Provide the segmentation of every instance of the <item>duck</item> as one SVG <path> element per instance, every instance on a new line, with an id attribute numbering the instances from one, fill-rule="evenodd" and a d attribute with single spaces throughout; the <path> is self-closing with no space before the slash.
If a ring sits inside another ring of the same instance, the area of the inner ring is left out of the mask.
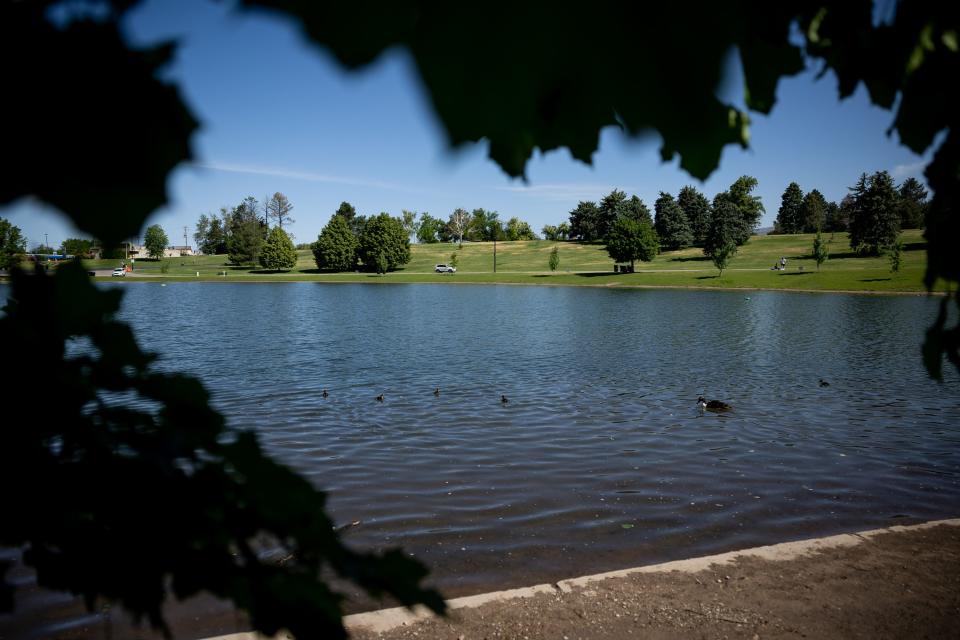
<path id="1" fill-rule="evenodd" d="M 732 409 L 732 406 L 722 401 L 716 400 L 706 400 L 702 395 L 698 399 L 698 405 L 701 410 L 722 411 L 727 411 Z"/>
<path id="2" fill-rule="evenodd" d="M 819 379 L 818 383 L 820 387 L 829 387 L 830 385 L 831 384 L 823 379 Z"/>
<path id="3" fill-rule="evenodd" d="M 433 395 L 438 396 L 440 395 L 440 388 L 438 387 L 433 391 Z"/>
<path id="4" fill-rule="evenodd" d="M 501 394 L 500 400 L 502 404 L 506 404 L 510 401 L 509 400 L 505 395 Z"/>
<path id="5" fill-rule="evenodd" d="M 322 392 L 321 396 L 326 399 L 329 395 L 328 391 L 325 389 L 323 389 Z"/>
<path id="6" fill-rule="evenodd" d="M 384 394 L 381 393 L 381 394 L 376 397 L 376 400 L 379 402 L 383 402 L 384 400 Z"/>

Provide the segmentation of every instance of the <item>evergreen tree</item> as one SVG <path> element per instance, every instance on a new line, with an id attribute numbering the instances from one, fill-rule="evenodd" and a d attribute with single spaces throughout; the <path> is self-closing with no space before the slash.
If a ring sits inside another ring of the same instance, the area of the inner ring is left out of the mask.
<path id="1" fill-rule="evenodd" d="M 877 255 L 880 251 L 894 243 L 899 233 L 900 214 L 899 207 L 899 197 L 891 177 L 885 170 L 874 174 L 867 179 L 865 173 L 852 189 L 854 202 L 850 224 L 850 247 L 857 251 Z"/>
<path id="2" fill-rule="evenodd" d="M 259 256 L 259 262 L 265 269 L 276 270 L 290 270 L 296 265 L 297 253 L 293 243 L 289 236 L 281 227 L 277 226 L 270 231 Z"/>
<path id="3" fill-rule="evenodd" d="M 409 262 L 411 257 L 409 238 L 405 231 L 401 220 L 392 217 L 387 213 L 383 212 L 376 216 L 372 216 L 366 220 L 363 230 L 359 239 L 358 255 L 363 264 L 365 270 L 383 272 L 396 269 Z M 379 271 L 380 266 L 384 266 L 383 271 Z"/>
<path id="4" fill-rule="evenodd" d="M 602 238 L 599 234 L 599 220 L 600 212 L 595 202 L 589 201 L 581 201 L 574 210 L 570 212 L 569 221 L 570 228 L 569 233 L 569 238 L 580 240 L 584 242 L 592 242 Z"/>
<path id="5" fill-rule="evenodd" d="M 804 197 L 803 202 L 801 220 L 802 218 L 802 232 L 809 233 L 819 232 L 823 227 L 825 222 L 827 207 L 827 203 L 824 197 L 818 190 L 814 189 Z"/>
<path id="6" fill-rule="evenodd" d="M 356 267 L 357 259 L 358 239 L 354 234 L 347 219 L 339 214 L 335 214 L 320 233 L 317 240 L 311 247 L 318 269 L 336 271 L 353 271 Z"/>
<path id="7" fill-rule="evenodd" d="M 799 185 L 795 182 L 791 182 L 786 188 L 782 195 L 781 203 L 775 223 L 775 232 L 782 234 L 793 234 L 800 233 L 803 228 L 803 213 L 804 195 Z"/>
<path id="8" fill-rule="evenodd" d="M 624 202 L 621 211 L 621 215 L 635 220 L 639 222 L 645 222 L 653 227 L 654 221 L 648 208 L 638 196 L 633 195 L 630 199 Z"/>
<path id="9" fill-rule="evenodd" d="M 737 246 L 745 244 L 749 239 L 759 222 L 764 211 L 764 207 L 759 196 L 752 195 L 752 191 L 758 184 L 757 178 L 744 175 L 737 179 L 728 190 L 729 200 L 736 207 L 740 222 L 736 242 Z"/>
<path id="10" fill-rule="evenodd" d="M 693 242 L 693 235 L 687 218 L 683 210 L 676 202 L 671 194 L 661 192 L 655 204 L 656 217 L 655 222 L 655 229 L 659 237 L 661 246 L 668 250 L 682 249 L 691 246 Z"/>
<path id="11" fill-rule="evenodd" d="M 147 228 L 144 237 L 144 246 L 152 259 L 157 260 L 163 258 L 165 250 L 168 244 L 168 237 L 160 225 L 154 224 Z"/>
<path id="12" fill-rule="evenodd" d="M 846 231 L 846 221 L 841 206 L 834 202 L 830 201 L 826 205 L 823 230 L 831 232 Z"/>
<path id="13" fill-rule="evenodd" d="M 652 261 L 659 252 L 659 240 L 656 233 L 648 223 L 621 216 L 614 223 L 606 239 L 606 248 L 608 253 L 615 262 L 624 262 L 629 261 L 632 268 L 635 260 Z"/>
<path id="14" fill-rule="evenodd" d="M 818 230 L 813 245 L 812 256 L 816 262 L 818 271 L 823 262 L 828 259 L 828 252 L 827 243 L 823 240 L 821 231 Z"/>
<path id="15" fill-rule="evenodd" d="M 929 205 L 928 200 L 928 193 L 922 184 L 911 176 L 903 182 L 899 189 L 899 196 L 900 224 L 902 229 L 910 229 L 923 228 L 925 224 L 926 213 Z"/>
<path id="16" fill-rule="evenodd" d="M 688 185 L 682 188 L 678 194 L 677 203 L 684 212 L 690 225 L 693 238 L 693 245 L 699 247 L 704 246 L 710 224 L 711 216 L 710 201 L 693 186 Z"/>
<path id="17" fill-rule="evenodd" d="M 14 225 L 4 218 L 0 218 L 0 269 L 9 271 L 11 269 L 18 266 L 23 261 L 26 251 L 26 240 L 23 236 L 20 228 Z"/>
<path id="18" fill-rule="evenodd" d="M 257 216 L 257 202 L 255 198 L 249 196 L 229 213 L 227 249 L 229 261 L 233 264 L 256 264 L 268 231 L 265 222 Z"/>
<path id="19" fill-rule="evenodd" d="M 615 189 L 600 201 L 596 221 L 596 239 L 603 240 L 611 230 L 614 223 L 624 212 L 627 204 L 627 200 L 625 192 Z"/>
<path id="20" fill-rule="evenodd" d="M 849 230 L 850 226 L 850 222 L 853 217 L 853 213 L 856 206 L 856 200 L 852 194 L 848 193 L 841 201 L 837 211 L 837 215 L 833 219 L 831 228 L 831 232 L 845 232 Z"/>

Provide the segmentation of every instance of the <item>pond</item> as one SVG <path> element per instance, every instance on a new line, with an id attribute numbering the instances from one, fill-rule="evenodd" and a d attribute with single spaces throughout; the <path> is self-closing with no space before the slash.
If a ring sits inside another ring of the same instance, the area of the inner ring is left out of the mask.
<path id="1" fill-rule="evenodd" d="M 518 286 L 265 284 L 124 284 L 126 292 L 122 316 L 134 325 L 143 348 L 163 354 L 158 368 L 200 376 L 233 427 L 257 429 L 269 451 L 329 492 L 329 510 L 337 523 L 361 522 L 344 533 L 349 544 L 370 549 L 399 544 L 432 567 L 431 581 L 450 596 L 539 583 L 578 575 L 789 540 L 952 516 L 960 503 L 960 420 L 956 420 L 959 379 L 952 368 L 941 385 L 927 378 L 919 355 L 924 331 L 935 315 L 937 300 L 920 297 Z M 724 415 L 698 411 L 700 395 L 729 402 L 734 409 Z"/>

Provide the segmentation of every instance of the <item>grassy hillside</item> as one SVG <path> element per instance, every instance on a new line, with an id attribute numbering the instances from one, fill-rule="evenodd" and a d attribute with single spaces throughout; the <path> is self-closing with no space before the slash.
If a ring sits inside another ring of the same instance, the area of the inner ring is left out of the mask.
<path id="1" fill-rule="evenodd" d="M 861 291 L 924 291 L 922 278 L 926 262 L 925 244 L 919 230 L 904 231 L 905 252 L 899 273 L 891 273 L 887 257 L 857 257 L 849 250 L 847 234 L 828 235 L 830 257 L 819 272 L 810 254 L 815 235 L 755 236 L 741 248 L 722 277 L 699 249 L 665 252 L 649 263 L 637 263 L 637 274 L 613 274 L 613 263 L 601 245 L 543 241 L 497 242 L 497 274 L 493 273 L 493 243 L 465 243 L 462 249 L 450 244 L 412 245 L 412 261 L 402 270 L 382 276 L 363 273 L 318 273 L 310 251 L 300 251 L 297 266 L 289 273 L 263 272 L 255 268 L 227 266 L 225 256 L 204 256 L 166 259 L 161 262 L 137 261 L 133 279 L 162 278 L 185 280 L 212 280 L 244 281 L 421 282 L 450 282 L 635 286 L 699 287 Z M 454 252 L 458 254 L 458 273 L 454 275 L 435 274 L 433 270 L 435 263 L 449 263 Z M 560 267 L 554 274 L 547 269 L 549 253 L 555 245 L 559 247 Z M 118 265 L 118 261 L 89 261 L 88 267 L 104 269 Z M 787 257 L 787 271 L 774 271 L 770 269 L 781 256 Z"/>

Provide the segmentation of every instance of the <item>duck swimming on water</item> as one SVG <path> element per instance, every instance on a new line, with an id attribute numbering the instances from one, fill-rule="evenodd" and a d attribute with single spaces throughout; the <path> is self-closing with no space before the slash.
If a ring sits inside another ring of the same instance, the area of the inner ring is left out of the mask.
<path id="1" fill-rule="evenodd" d="M 440 394 L 440 389 L 438 386 L 433 392 L 433 393 L 435 396 L 439 396 Z"/>
<path id="2" fill-rule="evenodd" d="M 325 389 L 324 388 L 321 395 L 323 398 L 327 398 L 329 395 L 328 391 Z"/>
<path id="3" fill-rule="evenodd" d="M 701 410 L 720 411 L 727 411 L 732 409 L 732 406 L 722 401 L 716 400 L 706 400 L 702 395 L 698 399 L 698 405 Z"/>
<path id="4" fill-rule="evenodd" d="M 502 404 L 506 404 L 509 402 L 508 398 L 504 395 L 502 393 L 500 400 Z"/>
<path id="5" fill-rule="evenodd" d="M 382 393 L 376 397 L 376 400 L 379 402 L 383 402 L 384 400 L 384 396 Z"/>

